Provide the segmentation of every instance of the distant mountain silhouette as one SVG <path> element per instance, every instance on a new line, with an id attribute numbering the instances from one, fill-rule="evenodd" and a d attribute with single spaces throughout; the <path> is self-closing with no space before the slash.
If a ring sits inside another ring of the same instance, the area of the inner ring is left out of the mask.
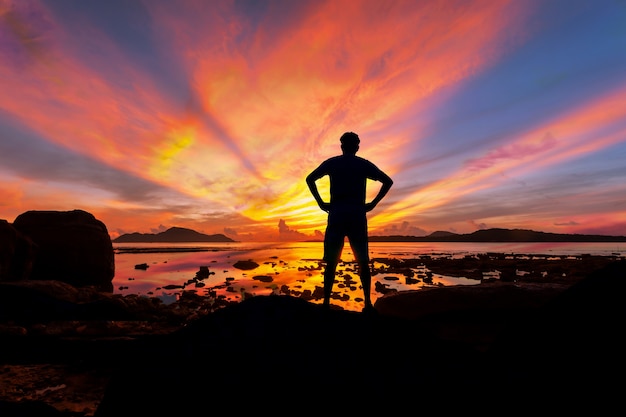
<path id="1" fill-rule="evenodd" d="M 400 235 L 386 236 L 370 236 L 368 241 L 375 242 L 626 242 L 626 236 L 585 235 L 583 234 L 563 234 L 540 232 L 531 230 L 519 229 L 513 229 L 491 228 L 493 229 L 479 230 L 469 234 L 460 234 L 444 231 L 437 231 L 425 236 L 404 236 Z"/>
<path id="2" fill-rule="evenodd" d="M 235 242 L 235 241 L 222 234 L 217 234 L 209 235 L 197 232 L 191 229 L 176 227 L 172 227 L 163 232 L 155 234 L 145 233 L 136 233 L 124 234 L 111 241 L 114 243 L 133 243 L 138 242 L 147 243 L 170 242 Z"/>

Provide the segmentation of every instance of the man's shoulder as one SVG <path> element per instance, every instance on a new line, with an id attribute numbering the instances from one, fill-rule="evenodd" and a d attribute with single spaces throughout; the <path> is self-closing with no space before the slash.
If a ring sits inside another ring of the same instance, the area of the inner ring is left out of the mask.
<path id="1" fill-rule="evenodd" d="M 369 160 L 362 157 L 358 156 L 355 155 L 356 160 L 363 166 L 374 167 L 376 167 L 376 165 L 372 162 Z"/>
<path id="2" fill-rule="evenodd" d="M 342 159 L 342 155 L 338 155 L 336 156 L 330 157 L 322 162 L 322 165 L 327 164 L 331 164 L 340 163 Z"/>
<path id="3" fill-rule="evenodd" d="M 336 167 L 338 169 L 363 169 L 376 168 L 376 165 L 370 161 L 366 159 L 356 155 L 339 155 L 328 158 L 320 165 L 328 168 L 332 167 Z"/>
<path id="4" fill-rule="evenodd" d="M 360 161 L 364 163 L 373 164 L 371 161 L 362 157 L 355 155 L 355 158 Z"/>

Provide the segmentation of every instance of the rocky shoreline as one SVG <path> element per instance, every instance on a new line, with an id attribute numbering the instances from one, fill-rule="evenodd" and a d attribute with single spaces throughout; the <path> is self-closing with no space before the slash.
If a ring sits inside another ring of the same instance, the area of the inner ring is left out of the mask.
<path id="1" fill-rule="evenodd" d="M 580 373 L 598 378 L 603 369 L 619 369 L 624 363 L 617 347 L 624 347 L 624 342 L 617 340 L 626 317 L 621 299 L 626 281 L 626 260 L 600 257 L 585 265 L 591 270 L 579 280 L 575 271 L 560 265 L 563 279 L 558 282 L 533 279 L 489 282 L 473 286 L 436 287 L 383 296 L 376 302 L 376 317 L 337 308 L 325 312 L 318 304 L 287 295 L 253 297 L 236 304 L 203 306 L 206 301 L 192 296 L 176 305 L 162 305 L 148 298 L 131 296 L 100 298 L 96 290 L 71 290 L 62 283 L 46 282 L 36 291 L 26 291 L 14 306 L 21 306 L 27 310 L 8 309 L 8 299 L 19 299 L 8 287 L 25 289 L 29 284 L 1 283 L 0 294 L 4 295 L 0 327 L 2 350 L 0 406 L 2 416 L 23 415 L 26 409 L 39 407 L 36 415 L 97 416 L 192 414 L 202 408 L 200 387 L 230 399 L 235 394 L 257 398 L 273 393 L 264 383 L 281 387 L 285 402 L 302 390 L 328 384 L 327 388 L 358 396 L 360 378 L 378 379 L 376 393 L 397 396 L 409 379 L 412 387 L 424 389 L 436 382 L 492 385 L 495 377 L 517 391 L 549 381 L 576 389 L 585 386 L 580 377 L 573 378 L 569 363 Z M 187 398 L 170 409 L 154 402 L 162 396 Z M 299 391 L 291 392 L 292 385 L 274 385 L 277 378 L 295 383 Z M 466 263 L 454 264 L 456 273 L 473 266 Z M 212 376 L 199 382 L 197 375 L 206 372 Z M 68 292 L 77 298 L 74 307 L 67 299 Z M 324 378 L 312 374 L 314 369 L 323 370 Z M 195 364 L 193 372 L 183 365 L 190 362 Z M 370 371 L 364 376 L 362 366 Z"/>
<path id="2" fill-rule="evenodd" d="M 193 416 L 222 412 L 291 412 L 352 414 L 379 412 L 389 415 L 406 413 L 406 409 L 436 404 L 439 410 L 486 412 L 508 410 L 518 412 L 549 408 L 563 412 L 589 402 L 597 413 L 605 406 L 618 406 L 620 382 L 625 369 L 623 332 L 625 319 L 626 260 L 620 256 L 543 257 L 522 255 L 486 254 L 461 258 L 376 259 L 385 266 L 372 273 L 404 274 L 414 280 L 411 270 L 420 265 L 437 274 L 475 278 L 480 285 L 434 286 L 403 292 L 377 287 L 376 312 L 368 314 L 339 308 L 325 309 L 310 295 L 282 287 L 279 295 L 250 296 L 239 302 L 183 290 L 175 303 L 165 305 L 157 298 L 113 294 L 110 287 L 114 272 L 113 249 L 105 226 L 88 213 L 77 210 L 70 212 L 27 212 L 12 224 L 0 222 L 0 354 L 0 414 L 4 416 Z M 484 271 L 500 271 L 498 280 L 484 279 Z"/>

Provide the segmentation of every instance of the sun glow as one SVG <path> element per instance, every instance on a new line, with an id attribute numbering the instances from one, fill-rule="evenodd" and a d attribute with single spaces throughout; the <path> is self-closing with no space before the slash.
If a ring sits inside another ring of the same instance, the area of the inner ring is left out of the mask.
<path id="1" fill-rule="evenodd" d="M 226 230 L 252 240 L 283 233 L 298 239 L 315 238 L 327 219 L 307 190 L 305 176 L 326 158 L 340 153 L 338 138 L 345 131 L 357 131 L 363 140 L 359 155 L 377 164 L 395 180 L 391 192 L 369 216 L 370 229 L 379 231 L 405 224 L 422 229 L 462 230 L 481 224 L 505 227 L 520 226 L 518 211 L 502 201 L 511 190 L 539 189 L 547 194 L 595 196 L 582 213 L 568 208 L 557 214 L 544 204 L 543 193 L 524 193 L 536 228 L 548 231 L 577 230 L 578 224 L 600 223 L 623 231 L 622 204 L 609 196 L 622 193 L 624 174 L 618 173 L 626 136 L 626 84 L 619 25 L 612 21 L 616 5 L 596 9 L 577 1 L 564 13 L 553 13 L 560 7 L 533 1 L 492 0 L 431 2 L 359 0 L 279 2 L 229 1 L 199 2 L 183 0 L 177 3 L 153 1 L 119 7 L 114 23 L 95 4 L 72 8 L 63 2 L 2 2 L 0 19 L 0 171 L 6 204 L 0 205 L 0 217 L 12 218 L 25 210 L 80 208 L 99 213 L 111 228 L 145 232 L 162 225 L 184 226 L 216 233 Z M 564 191 L 550 181 L 559 172 L 562 180 L 570 181 L 579 163 L 603 176 L 606 193 L 593 193 L 601 180 L 589 181 L 589 188 Z M 320 181 L 320 191 L 328 199 L 328 185 Z M 368 199 L 373 197 L 379 184 L 369 185 Z M 582 51 L 574 56 L 569 52 L 575 46 Z"/>

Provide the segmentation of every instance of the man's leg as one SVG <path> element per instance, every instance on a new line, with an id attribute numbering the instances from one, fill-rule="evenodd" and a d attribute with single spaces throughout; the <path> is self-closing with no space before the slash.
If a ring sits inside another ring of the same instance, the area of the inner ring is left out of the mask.
<path id="1" fill-rule="evenodd" d="M 362 217 L 355 216 L 351 225 L 351 232 L 349 236 L 350 243 L 359 268 L 359 275 L 364 297 L 364 311 L 371 311 L 373 307 L 371 300 L 371 274 L 369 260 L 369 251 L 367 225 L 367 219 L 365 214 L 363 213 Z"/>
<path id="2" fill-rule="evenodd" d="M 332 294 L 332 290 L 335 278 L 336 269 L 340 259 L 344 244 L 344 236 L 342 228 L 342 223 L 337 221 L 337 217 L 332 214 L 329 214 L 327 227 L 326 229 L 324 241 L 324 254 L 323 258 L 326 263 L 326 266 L 324 272 L 324 300 L 323 304 L 326 308 L 330 306 L 330 299 Z"/>
<path id="3" fill-rule="evenodd" d="M 362 259 L 364 260 L 359 260 L 358 264 L 359 270 L 359 274 L 364 296 L 364 307 L 367 309 L 373 307 L 371 300 L 371 274 L 369 262 L 369 259 Z"/>
<path id="4" fill-rule="evenodd" d="M 324 273 L 324 298 L 323 305 L 328 308 L 330 304 L 330 298 L 332 294 L 332 290 L 334 283 L 335 276 L 337 264 L 337 262 L 332 260 L 327 262 L 326 267 Z"/>
<path id="5" fill-rule="evenodd" d="M 363 242 L 362 240 L 350 241 L 358 266 L 358 270 L 364 297 L 364 310 L 370 309 L 374 308 L 371 301 L 371 272 L 370 267 L 367 241 Z"/>

